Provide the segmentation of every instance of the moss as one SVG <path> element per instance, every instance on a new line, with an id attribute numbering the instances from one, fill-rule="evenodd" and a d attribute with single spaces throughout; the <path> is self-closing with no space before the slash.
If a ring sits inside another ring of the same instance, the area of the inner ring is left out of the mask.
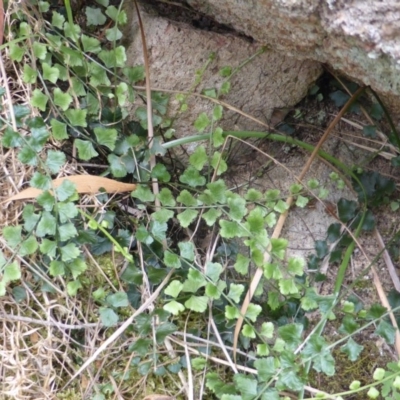
<path id="1" fill-rule="evenodd" d="M 325 374 L 316 372 L 315 370 L 311 370 L 309 376 L 311 386 L 323 390 L 329 394 L 333 394 L 348 391 L 351 383 L 355 380 L 360 381 L 362 386 L 369 384 L 373 381 L 373 372 L 377 367 L 386 368 L 387 363 L 393 360 L 387 355 L 382 355 L 379 348 L 370 339 L 361 344 L 365 347 L 356 361 L 350 361 L 345 353 L 341 352 L 339 347 L 335 348 L 332 353 L 335 360 L 335 366 L 336 372 L 333 377 L 326 376 Z M 363 391 L 351 396 L 351 400 L 365 400 L 367 392 Z"/>

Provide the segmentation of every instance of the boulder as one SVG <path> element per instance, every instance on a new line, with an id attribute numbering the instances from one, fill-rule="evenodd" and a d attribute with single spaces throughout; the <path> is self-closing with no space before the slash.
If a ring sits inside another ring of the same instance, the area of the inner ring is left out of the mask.
<path id="1" fill-rule="evenodd" d="M 269 45 L 287 55 L 306 60 L 310 59 L 329 64 L 333 69 L 360 83 L 370 86 L 384 98 L 393 112 L 400 114 L 400 3 L 395 0 L 250 0 L 243 1 L 223 0 L 185 0 L 191 7 L 214 18 L 221 23 L 226 24 L 264 44 Z"/>
<path id="2" fill-rule="evenodd" d="M 205 112 L 211 117 L 215 104 L 196 95 L 189 95 L 188 100 L 188 109 L 184 112 L 179 111 L 180 106 L 175 95 L 182 92 L 201 93 L 208 88 L 219 88 L 225 79 L 218 74 L 221 68 L 228 66 L 234 69 L 245 63 L 230 81 L 232 90 L 227 94 L 222 96 L 221 100 L 266 123 L 270 120 L 273 110 L 293 106 L 305 96 L 309 87 L 318 77 L 322 70 L 318 62 L 301 60 L 269 49 L 251 59 L 261 49 L 260 45 L 234 34 L 213 32 L 197 29 L 188 24 L 167 19 L 158 15 L 147 7 L 142 7 L 141 12 L 149 54 L 151 82 L 152 88 L 172 91 L 168 116 L 175 118 L 174 126 L 178 138 L 198 133 L 193 124 L 200 113 Z M 124 34 L 129 40 L 127 50 L 128 65 L 144 64 L 141 38 L 136 15 L 132 10 L 129 17 L 129 31 Z M 266 129 L 255 122 L 246 118 L 231 110 L 225 110 L 223 119 L 217 123 L 224 129 Z M 198 84 L 194 84 L 197 72 L 210 62 Z M 212 61 L 208 61 L 211 54 L 214 54 Z"/>

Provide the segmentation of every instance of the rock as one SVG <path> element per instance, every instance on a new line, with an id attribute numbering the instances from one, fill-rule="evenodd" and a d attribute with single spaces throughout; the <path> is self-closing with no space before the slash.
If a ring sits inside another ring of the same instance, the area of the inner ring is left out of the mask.
<path id="1" fill-rule="evenodd" d="M 221 0 L 186 0 L 189 5 L 222 23 L 226 24 L 264 44 L 269 44 L 275 49 L 295 57 L 306 60 L 310 59 L 329 64 L 332 68 L 346 75 L 357 82 L 369 85 L 387 101 L 393 111 L 399 113 L 400 107 L 400 24 L 400 3 L 395 0 L 255 0 L 242 1 Z"/>
<path id="2" fill-rule="evenodd" d="M 221 87 L 224 80 L 219 74 L 219 70 L 224 66 L 238 67 L 246 60 L 250 61 L 231 79 L 231 92 L 221 97 L 222 100 L 265 123 L 270 119 L 273 109 L 293 106 L 305 96 L 310 85 L 321 73 L 321 65 L 312 61 L 301 61 L 274 51 L 268 50 L 251 60 L 255 53 L 260 49 L 260 45 L 231 34 L 223 34 L 196 29 L 187 24 L 175 22 L 148 12 L 142 9 L 141 14 L 144 26 L 149 53 L 152 88 L 175 91 L 171 97 L 169 115 L 173 117 L 180 107 L 174 95 L 182 91 L 200 93 L 207 88 Z M 188 111 L 178 114 L 174 127 L 178 137 L 198 134 L 193 124 L 200 113 L 205 112 L 211 117 L 214 103 L 196 96 L 190 96 L 188 102 Z M 129 37 L 130 43 L 127 49 L 128 65 L 143 64 L 143 56 L 142 43 L 135 13 L 128 18 L 131 22 Z M 223 119 L 219 124 L 224 130 L 237 129 L 266 129 L 262 126 L 230 110 L 225 110 Z M 196 72 L 204 67 L 212 53 L 215 54 L 198 85 L 194 85 Z"/>

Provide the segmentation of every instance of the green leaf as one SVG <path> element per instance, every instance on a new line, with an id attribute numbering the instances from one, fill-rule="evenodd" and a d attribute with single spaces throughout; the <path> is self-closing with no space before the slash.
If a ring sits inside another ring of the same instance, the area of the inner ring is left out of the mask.
<path id="1" fill-rule="evenodd" d="M 248 306 L 245 317 L 249 319 L 250 321 L 255 322 L 256 322 L 258 316 L 261 312 L 262 310 L 261 306 L 251 303 Z"/>
<path id="2" fill-rule="evenodd" d="M 119 46 L 111 50 L 102 50 L 102 51 L 98 53 L 98 57 L 102 60 L 107 68 L 122 67 L 124 67 L 126 62 L 126 56 L 125 49 L 123 46 Z"/>
<path id="3" fill-rule="evenodd" d="M 216 285 L 212 283 L 207 283 L 206 286 L 205 292 L 208 297 L 214 299 L 214 300 L 218 300 L 221 296 L 226 287 L 227 286 L 225 282 L 220 280 L 217 285 Z"/>
<path id="4" fill-rule="evenodd" d="M 17 262 L 15 261 L 5 266 L 3 272 L 3 277 L 2 281 L 6 283 L 8 282 L 17 280 L 21 278 L 21 271 L 19 266 Z"/>
<path id="5" fill-rule="evenodd" d="M 109 305 L 115 308 L 123 307 L 127 307 L 129 304 L 127 293 L 125 292 L 120 291 L 107 296 L 106 301 Z"/>
<path id="6" fill-rule="evenodd" d="M 60 201 L 64 201 L 71 197 L 76 191 L 76 187 L 75 183 L 72 182 L 67 179 L 65 179 L 61 184 L 61 185 L 57 187 L 55 191 L 58 199 Z"/>
<path id="7" fill-rule="evenodd" d="M 225 141 L 225 139 L 223 135 L 223 129 L 219 127 L 217 127 L 214 131 L 212 135 L 213 142 L 213 146 L 216 148 L 220 147 Z"/>
<path id="8" fill-rule="evenodd" d="M 206 113 L 202 112 L 198 117 L 194 123 L 194 127 L 201 133 L 210 125 L 210 121 Z"/>
<path id="9" fill-rule="evenodd" d="M 245 275 L 248 273 L 248 269 L 250 261 L 250 259 L 239 253 L 236 258 L 236 262 L 234 265 L 235 270 L 239 273 L 243 275 Z"/>
<path id="10" fill-rule="evenodd" d="M 257 369 L 258 373 L 258 377 L 260 381 L 265 382 L 269 380 L 275 375 L 277 370 L 277 366 L 274 358 L 272 357 L 267 357 L 269 358 L 265 358 L 257 359 L 254 363 L 254 367 Z"/>
<path id="11" fill-rule="evenodd" d="M 171 176 L 167 170 L 166 166 L 163 164 L 156 164 L 152 170 L 151 172 L 151 176 L 161 181 L 162 182 L 169 182 L 171 178 Z"/>
<path id="12" fill-rule="evenodd" d="M 63 276 L 65 273 L 65 263 L 64 263 L 61 261 L 56 261 L 54 260 L 50 262 L 50 270 L 49 268 L 50 275 L 55 276 Z"/>
<path id="13" fill-rule="evenodd" d="M 269 189 L 265 194 L 266 201 L 270 202 L 278 200 L 280 195 L 280 190 L 278 189 Z"/>
<path id="14" fill-rule="evenodd" d="M 97 156 L 98 156 L 98 154 L 95 150 L 92 143 L 88 141 L 86 141 L 79 139 L 75 139 L 74 143 L 78 151 L 78 155 L 79 159 L 86 161 L 87 161 Z"/>
<path id="15" fill-rule="evenodd" d="M 22 231 L 22 226 L 8 226 L 3 229 L 3 236 L 9 246 L 13 249 L 14 249 L 21 243 L 22 239 L 21 233 Z"/>
<path id="16" fill-rule="evenodd" d="M 78 214 L 78 209 L 73 202 L 67 202 L 65 203 L 60 203 L 58 204 L 58 208 L 59 218 L 61 223 L 64 223 L 70 219 L 76 217 Z"/>
<path id="17" fill-rule="evenodd" d="M 228 298 L 232 299 L 235 303 L 239 303 L 240 299 L 241 296 L 244 290 L 244 285 L 240 284 L 231 283 L 229 290 L 228 297 Z"/>
<path id="18" fill-rule="evenodd" d="M 384 338 L 388 344 L 394 344 L 396 331 L 394 327 L 390 324 L 387 322 L 383 320 L 381 320 L 379 324 L 377 329 L 375 330 L 375 334 L 377 334 Z"/>
<path id="19" fill-rule="evenodd" d="M 163 223 L 167 222 L 174 216 L 174 212 L 173 211 L 162 208 L 153 213 L 151 216 L 152 219 L 161 223 Z"/>
<path id="20" fill-rule="evenodd" d="M 199 145 L 189 158 L 189 161 L 192 166 L 196 169 L 200 171 L 204 166 L 208 159 L 205 148 L 203 145 Z"/>
<path id="21" fill-rule="evenodd" d="M 54 139 L 59 140 L 67 139 L 68 135 L 66 129 L 67 129 L 67 125 L 53 118 L 50 122 L 52 129 L 52 134 L 54 138 Z"/>
<path id="22" fill-rule="evenodd" d="M 223 115 L 223 107 L 220 105 L 215 105 L 213 109 L 213 121 L 216 121 L 221 119 Z"/>
<path id="23" fill-rule="evenodd" d="M 109 308 L 102 307 L 99 309 L 100 319 L 102 324 L 106 327 L 110 327 L 114 326 L 118 323 L 119 319 L 118 315 L 115 312 L 115 311 Z"/>
<path id="24" fill-rule="evenodd" d="M 256 336 L 256 334 L 253 327 L 247 324 L 244 324 L 241 332 L 244 337 L 246 337 L 254 339 Z"/>
<path id="25" fill-rule="evenodd" d="M 189 166 L 179 178 L 180 182 L 181 182 L 188 185 L 192 187 L 202 186 L 205 185 L 206 181 L 205 177 L 201 176 L 198 170 L 191 166 Z"/>
<path id="26" fill-rule="evenodd" d="M 185 307 L 188 309 L 193 311 L 202 313 L 206 311 L 208 303 L 208 298 L 205 296 L 191 296 L 185 303 Z"/>
<path id="27" fill-rule="evenodd" d="M 172 268 L 179 268 L 181 267 L 181 263 L 180 259 L 178 255 L 169 251 L 165 251 L 163 260 L 166 266 Z"/>
<path id="28" fill-rule="evenodd" d="M 210 208 L 208 211 L 202 214 L 202 218 L 205 220 L 207 225 L 209 226 L 213 226 L 218 218 L 222 215 L 222 214 L 221 210 L 213 208 Z"/>
<path id="29" fill-rule="evenodd" d="M 350 337 L 346 344 L 342 346 L 341 347 L 341 352 L 345 353 L 348 356 L 349 360 L 353 362 L 357 360 L 364 347 L 358 344 Z"/>
<path id="30" fill-rule="evenodd" d="M 303 325 L 299 324 L 296 324 L 292 323 L 278 328 L 278 333 L 279 337 L 283 339 L 286 343 L 286 344 L 290 349 L 294 349 L 301 343 L 302 339 L 302 334 L 304 329 Z"/>
<path id="31" fill-rule="evenodd" d="M 288 245 L 288 240 L 281 238 L 271 238 L 271 253 L 276 257 L 279 259 L 283 260 L 285 255 L 286 250 Z"/>
<path id="32" fill-rule="evenodd" d="M 30 84 L 34 84 L 36 83 L 37 75 L 37 71 L 31 67 L 27 64 L 24 64 L 23 70 L 23 74 L 22 78 L 25 83 Z"/>
<path id="33" fill-rule="evenodd" d="M 33 211 L 35 211 L 34 205 L 29 204 L 24 207 L 23 212 L 24 228 L 27 232 L 31 232 L 36 226 L 36 225 L 40 218 L 40 214 L 37 214 Z"/>
<path id="34" fill-rule="evenodd" d="M 75 279 L 80 275 L 87 270 L 87 264 L 81 258 L 77 258 L 70 262 L 68 263 L 68 267 L 74 279 Z"/>
<path id="35" fill-rule="evenodd" d="M 53 208 L 55 203 L 55 199 L 53 195 L 48 191 L 46 191 L 37 196 L 37 201 L 39 205 L 43 207 L 45 211 L 52 211 Z"/>
<path id="36" fill-rule="evenodd" d="M 156 339 L 156 343 L 159 344 L 163 343 L 165 341 L 166 337 L 173 333 L 177 331 L 177 326 L 174 324 L 170 322 L 166 322 L 159 325 L 156 328 L 156 333 L 155 335 Z"/>
<path id="37" fill-rule="evenodd" d="M 144 66 L 142 65 L 136 65 L 138 66 L 130 67 L 124 67 L 122 71 L 125 76 L 128 80 L 130 84 L 133 84 L 144 79 L 145 77 L 145 73 Z"/>
<path id="38" fill-rule="evenodd" d="M 218 263 L 207 262 L 205 266 L 206 276 L 210 278 L 212 282 L 216 283 L 219 279 L 221 272 L 222 274 L 223 269 L 222 265 Z"/>
<path id="39" fill-rule="evenodd" d="M 180 282 L 175 280 L 170 283 L 164 291 L 164 293 L 174 298 L 176 298 L 179 294 L 183 288 L 183 284 Z"/>
<path id="40" fill-rule="evenodd" d="M 144 243 L 148 245 L 150 245 L 154 240 L 149 233 L 146 228 L 142 225 L 140 225 L 136 230 L 135 236 L 138 241 Z"/>
<path id="41" fill-rule="evenodd" d="M 128 85 L 124 82 L 120 82 L 116 88 L 116 91 L 115 91 L 118 101 L 119 106 L 123 106 L 127 103 L 126 102 L 130 95 L 130 91 Z"/>
<path id="42" fill-rule="evenodd" d="M 47 235 L 51 235 L 51 236 L 55 235 L 56 231 L 57 223 L 55 218 L 50 212 L 46 211 L 44 211 L 36 229 L 36 235 L 39 237 L 43 237 Z"/>
<path id="43" fill-rule="evenodd" d="M 102 13 L 101 9 L 97 8 L 90 7 L 86 7 L 85 12 L 87 25 L 92 25 L 97 26 L 102 25 L 107 21 L 106 16 Z"/>
<path id="44" fill-rule="evenodd" d="M 117 28 L 119 27 L 115 26 L 111 28 L 106 30 L 106 37 L 108 41 L 113 42 L 118 41 L 122 36 L 122 32 Z"/>
<path id="45" fill-rule="evenodd" d="M 220 153 L 216 151 L 213 156 L 210 164 L 216 171 L 217 175 L 219 175 L 227 171 L 228 168 L 227 165 L 226 161 L 222 158 L 221 153 Z"/>
<path id="46" fill-rule="evenodd" d="M 305 206 L 309 203 L 309 199 L 306 197 L 299 195 L 298 196 L 296 200 L 296 206 L 302 208 L 307 207 Z"/>
<path id="47" fill-rule="evenodd" d="M 264 223 L 263 210 L 259 207 L 255 207 L 249 214 L 246 220 L 246 228 L 248 229 L 251 234 L 256 235 L 261 234 L 264 230 Z"/>
<path id="48" fill-rule="evenodd" d="M 87 127 L 87 123 L 86 119 L 87 115 L 87 110 L 79 109 L 69 109 L 65 111 L 65 114 L 72 126 L 77 127 Z"/>
<path id="49" fill-rule="evenodd" d="M 58 246 L 57 242 L 47 239 L 43 239 L 41 245 L 40 244 L 40 249 L 41 253 L 46 255 L 51 258 L 55 258 L 56 254 L 56 250 Z"/>
<path id="50" fill-rule="evenodd" d="M 179 194 L 178 198 L 177 196 L 177 201 L 188 207 L 192 207 L 197 206 L 197 200 L 193 197 L 191 193 L 185 189 Z"/>
<path id="51" fill-rule="evenodd" d="M 10 58 L 12 61 L 21 62 L 21 61 L 23 57 L 26 52 L 25 48 L 21 47 L 20 47 L 15 43 L 11 42 L 9 45 L 9 52 Z"/>
<path id="52" fill-rule="evenodd" d="M 306 264 L 304 258 L 300 257 L 290 257 L 288 263 L 288 272 L 292 274 L 292 275 L 296 275 L 300 276 L 303 275 L 305 266 Z"/>
<path id="53" fill-rule="evenodd" d="M 60 88 L 55 88 L 53 92 L 54 99 L 54 103 L 64 111 L 68 110 L 69 107 L 72 101 L 72 98 L 70 94 L 62 92 Z"/>
<path id="54" fill-rule="evenodd" d="M 339 90 L 336 91 L 331 93 L 330 92 L 329 96 L 334 102 L 336 107 L 341 107 L 348 101 L 349 97 L 349 95 Z"/>
<path id="55" fill-rule="evenodd" d="M 246 202 L 242 197 L 238 196 L 233 196 L 228 199 L 229 213 L 228 213 L 231 218 L 235 221 L 240 222 L 246 214 L 247 213 Z"/>
<path id="56" fill-rule="evenodd" d="M 245 199 L 250 202 L 259 202 L 261 199 L 262 201 L 263 196 L 261 192 L 255 189 L 251 188 L 250 188 L 245 195 Z"/>
<path id="57" fill-rule="evenodd" d="M 175 200 L 170 189 L 166 188 L 163 188 L 158 195 L 158 199 L 159 198 L 162 205 L 166 207 L 174 207 L 176 204 Z"/>
<path id="58" fill-rule="evenodd" d="M 295 283 L 293 279 L 287 278 L 289 279 L 280 279 L 279 282 L 279 287 L 280 291 L 283 295 L 296 294 L 300 291 L 299 290 Z"/>
<path id="59" fill-rule="evenodd" d="M 115 6 L 109 6 L 106 11 L 106 15 L 108 16 L 114 21 L 121 25 L 123 25 L 127 23 L 127 15 L 125 11 L 123 10 L 119 11 Z"/>
<path id="60" fill-rule="evenodd" d="M 216 201 L 221 204 L 225 204 L 226 202 L 226 193 L 227 189 L 224 180 L 220 179 L 219 180 L 207 184 L 207 187 Z"/>
<path id="61" fill-rule="evenodd" d="M 114 177 L 119 178 L 121 178 L 126 176 L 128 172 L 126 167 L 126 163 L 124 163 L 123 158 L 124 157 L 119 157 L 114 154 L 109 154 L 107 158 L 108 162 L 109 162 L 111 171 Z"/>
<path id="62" fill-rule="evenodd" d="M 110 80 L 108 78 L 107 74 L 105 70 L 102 66 L 95 63 L 91 63 L 90 65 L 89 63 L 90 77 L 90 83 L 93 87 L 102 86 L 110 86 L 111 84 Z"/>
<path id="63" fill-rule="evenodd" d="M 60 250 L 61 256 L 62 261 L 66 262 L 71 261 L 75 259 L 79 256 L 81 252 L 77 245 L 73 243 L 69 243 L 59 248 L 61 249 Z"/>
<path id="64" fill-rule="evenodd" d="M 21 146 L 24 142 L 24 140 L 18 132 L 14 132 L 12 128 L 10 127 L 6 127 L 2 137 L 2 145 L 8 148 L 13 148 Z"/>
<path id="65" fill-rule="evenodd" d="M 219 223 L 221 228 L 220 235 L 224 238 L 231 239 L 229 238 L 239 237 L 243 237 L 248 236 L 248 234 L 236 221 L 232 221 L 220 220 Z"/>
<path id="66" fill-rule="evenodd" d="M 34 149 L 30 148 L 32 147 L 24 146 L 20 151 L 17 156 L 18 160 L 25 164 L 33 166 L 36 166 L 38 161 L 37 157 L 37 153 Z"/>
<path id="67" fill-rule="evenodd" d="M 46 190 L 50 188 L 51 186 L 51 178 L 38 172 L 35 172 L 32 177 L 30 181 L 30 186 L 34 188 L 37 188 L 41 190 Z"/>
<path id="68" fill-rule="evenodd" d="M 164 310 L 169 312 L 174 315 L 177 315 L 185 310 L 185 307 L 180 303 L 174 300 L 172 300 L 164 305 L 163 308 Z"/>
<path id="69" fill-rule="evenodd" d="M 73 223 L 67 223 L 62 225 L 61 224 L 58 228 L 58 230 L 59 236 L 61 241 L 66 241 L 76 236 L 77 236 L 78 233 Z"/>
<path id="70" fill-rule="evenodd" d="M 191 269 L 188 274 L 188 278 L 185 280 L 184 285 L 182 291 L 187 292 L 195 293 L 199 290 L 198 289 L 206 285 L 206 281 L 204 277 L 201 272 L 197 270 Z"/>
<path id="71" fill-rule="evenodd" d="M 79 96 L 85 96 L 86 94 L 86 90 L 84 85 L 83 87 L 83 84 L 81 80 L 74 76 L 75 77 L 72 77 L 70 81 L 71 83 L 69 90 L 71 94 L 78 97 Z"/>
<path id="72" fill-rule="evenodd" d="M 232 306 L 226 306 L 225 309 L 225 316 L 228 320 L 232 319 L 236 319 L 239 318 L 240 314 L 240 311 L 236 308 L 238 307 Z"/>
<path id="73" fill-rule="evenodd" d="M 275 279 L 277 280 L 282 278 L 283 277 L 282 272 L 278 264 L 276 263 L 266 263 L 263 267 L 264 272 L 264 276 L 268 279 Z"/>
<path id="74" fill-rule="evenodd" d="M 184 228 L 186 228 L 194 221 L 198 214 L 198 211 L 196 210 L 190 209 L 186 209 L 185 211 L 177 215 L 178 221 L 179 219 L 180 225 Z"/>
<path id="75" fill-rule="evenodd" d="M 65 153 L 64 153 L 60 151 L 49 150 L 47 153 L 46 165 L 52 174 L 57 174 L 65 163 L 66 162 L 66 158 Z M 48 190 L 48 187 L 44 188 Z"/>
<path id="76" fill-rule="evenodd" d="M 117 139 L 118 133 L 116 129 L 112 129 L 101 127 L 97 127 L 93 129 L 99 144 L 107 147 L 112 151 L 114 150 L 116 141 Z"/>
<path id="77" fill-rule="evenodd" d="M 231 86 L 230 82 L 228 81 L 226 81 L 221 85 L 220 92 L 221 95 L 228 94 L 230 90 Z"/>
<path id="78" fill-rule="evenodd" d="M 84 52 L 87 53 L 92 53 L 96 54 L 101 51 L 101 44 L 99 40 L 95 38 L 82 34 L 81 39 L 83 47 Z"/>
<path id="79" fill-rule="evenodd" d="M 348 200 L 341 198 L 337 204 L 338 212 L 339 217 L 342 222 L 347 222 L 354 218 L 356 214 L 357 207 L 358 207 L 356 202 L 354 201 Z"/>
<path id="80" fill-rule="evenodd" d="M 38 1 L 38 8 L 41 13 L 47 13 L 49 11 L 50 7 L 50 6 L 49 2 L 45 1 Z"/>
<path id="81" fill-rule="evenodd" d="M 56 83 L 59 77 L 59 75 L 60 71 L 56 68 L 55 67 L 51 67 L 48 63 L 42 63 L 43 73 L 43 78 L 49 81 L 54 84 Z"/>
<path id="82" fill-rule="evenodd" d="M 136 190 L 132 191 L 131 196 L 138 199 L 143 202 L 153 202 L 155 198 L 154 195 L 149 187 L 145 185 L 137 185 Z"/>
<path id="83" fill-rule="evenodd" d="M 28 238 L 21 243 L 21 246 L 18 252 L 19 255 L 23 256 L 30 255 L 35 253 L 39 246 L 37 241 L 35 237 L 33 236 L 29 236 Z"/>
<path id="84" fill-rule="evenodd" d="M 184 242 L 179 242 L 178 245 L 180 252 L 181 257 L 186 259 L 190 261 L 194 261 L 195 254 L 194 251 L 194 245 L 192 242 L 186 241 Z"/>
<path id="85" fill-rule="evenodd" d="M 274 330 L 274 326 L 272 322 L 266 322 L 262 323 L 261 329 L 259 333 L 260 333 L 260 335 L 268 339 L 272 339 L 273 338 Z"/>
<path id="86" fill-rule="evenodd" d="M 166 239 L 166 232 L 168 228 L 168 225 L 165 223 L 161 223 L 157 221 L 152 221 L 150 225 L 151 227 L 151 232 L 155 239 L 161 242 Z"/>
<path id="87" fill-rule="evenodd" d="M 46 105 L 48 101 L 48 96 L 42 93 L 44 92 L 40 91 L 42 90 L 36 89 L 32 91 L 31 104 L 33 107 L 37 107 L 39 110 L 44 112 L 46 109 Z"/>
<path id="88" fill-rule="evenodd" d="M 282 214 L 282 213 L 286 212 L 289 208 L 289 206 L 286 202 L 282 200 L 278 200 L 278 201 L 275 205 L 273 209 L 277 212 Z"/>
<path id="89" fill-rule="evenodd" d="M 47 52 L 47 48 L 45 44 L 41 43 L 37 42 L 39 41 L 34 41 L 32 47 L 34 55 L 37 59 L 44 60 L 46 57 Z"/>
<path id="90" fill-rule="evenodd" d="M 53 11 L 52 14 L 52 20 L 51 24 L 56 28 L 57 28 L 61 30 L 65 21 L 65 19 L 63 15 L 58 13 L 58 12 Z"/>
<path id="91" fill-rule="evenodd" d="M 289 189 L 291 194 L 298 194 L 303 188 L 301 184 L 296 183 L 289 186 L 291 187 Z"/>

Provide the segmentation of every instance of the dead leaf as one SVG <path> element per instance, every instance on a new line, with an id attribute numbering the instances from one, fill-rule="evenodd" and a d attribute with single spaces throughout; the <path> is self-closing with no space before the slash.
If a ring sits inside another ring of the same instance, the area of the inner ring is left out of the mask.
<path id="1" fill-rule="evenodd" d="M 52 183 L 52 187 L 56 188 L 61 185 L 63 181 L 67 180 L 75 183 L 77 192 L 80 193 L 91 194 L 95 194 L 99 192 L 102 187 L 107 193 L 118 193 L 135 190 L 136 186 L 135 184 L 129 184 L 102 177 L 90 175 L 73 175 L 53 180 Z M 34 188 L 28 188 L 0 203 L 1 204 L 12 201 L 26 199 L 35 198 L 44 191 Z"/>

